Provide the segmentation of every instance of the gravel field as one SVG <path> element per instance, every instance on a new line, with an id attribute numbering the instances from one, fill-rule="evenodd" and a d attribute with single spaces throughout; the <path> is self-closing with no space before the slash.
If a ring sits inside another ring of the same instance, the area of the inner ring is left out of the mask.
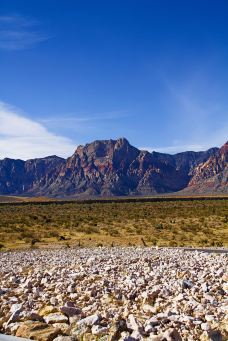
<path id="1" fill-rule="evenodd" d="M 212 340 L 216 341 L 228 340 L 228 277 L 227 270 L 228 258 L 226 254 L 205 253 L 170 249 L 136 248 L 131 247 L 119 248 L 101 248 L 96 248 L 41 250 L 36 250 L 20 252 L 1 253 L 0 264 L 0 333 L 14 335 L 30 339 L 46 341 L 51 340 L 59 341 L 82 340 L 123 340 L 127 341 L 146 340 L 162 341 L 179 340 Z"/>

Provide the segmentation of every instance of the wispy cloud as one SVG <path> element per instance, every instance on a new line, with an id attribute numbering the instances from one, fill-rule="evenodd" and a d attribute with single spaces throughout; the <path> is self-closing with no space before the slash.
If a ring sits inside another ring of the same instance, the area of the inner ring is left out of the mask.
<path id="1" fill-rule="evenodd" d="M 228 139 L 228 124 L 224 122 L 224 126 L 220 129 L 208 134 L 208 137 L 203 139 L 205 140 L 199 142 L 201 142 L 202 143 L 190 144 L 192 143 L 187 144 L 181 141 L 173 141 L 172 145 L 166 146 L 159 146 L 155 147 L 151 146 L 143 147 L 139 147 L 139 149 L 144 150 L 146 150 L 150 152 L 154 151 L 162 153 L 174 154 L 187 151 L 204 151 L 210 148 L 215 147 L 221 147 Z"/>
<path id="2" fill-rule="evenodd" d="M 160 147 L 141 147 L 138 149 L 145 150 L 146 150 L 150 152 L 156 151 L 157 152 L 163 153 L 174 154 L 187 151 L 202 151 L 206 149 L 207 149 L 207 147 L 203 145 L 194 145 L 189 144 L 191 145 L 176 145 Z"/>
<path id="3" fill-rule="evenodd" d="M 5 16 L 0 16 L 0 49 L 6 50 L 10 51 L 19 50 L 30 48 L 37 44 L 45 41 L 51 38 L 49 36 L 40 30 L 40 24 L 38 20 L 23 17 L 18 15 L 7 15 Z"/>
<path id="4" fill-rule="evenodd" d="M 121 118 L 128 117 L 128 115 L 127 111 L 121 110 L 117 111 L 113 111 L 100 113 L 92 114 L 94 115 L 88 114 L 84 114 L 82 117 L 82 114 L 71 114 L 67 116 L 64 113 L 64 117 L 51 117 L 38 120 L 42 123 L 62 124 L 64 123 L 68 124 L 75 123 L 84 123 L 96 121 L 100 121 L 113 120 Z"/>
<path id="5" fill-rule="evenodd" d="M 0 160 L 6 157 L 24 159 L 24 160 L 37 157 L 42 157 L 50 155 L 56 155 L 64 157 L 71 155 L 76 147 L 73 141 L 65 137 L 57 135 L 51 132 L 40 123 L 25 117 L 25 115 L 19 110 L 0 101 Z"/>
<path id="6" fill-rule="evenodd" d="M 210 72 L 206 69 L 192 71 L 191 76 L 187 77 L 182 81 L 174 80 L 168 77 L 163 74 L 161 78 L 167 91 L 167 112 L 171 113 L 175 125 L 177 140 L 170 141 L 170 145 L 166 146 L 150 147 L 146 149 L 162 152 L 175 153 L 190 150 L 194 151 L 205 150 L 212 147 L 223 145 L 228 138 L 228 103 L 227 98 L 222 95 L 223 92 L 218 81 L 214 79 L 209 78 Z"/>

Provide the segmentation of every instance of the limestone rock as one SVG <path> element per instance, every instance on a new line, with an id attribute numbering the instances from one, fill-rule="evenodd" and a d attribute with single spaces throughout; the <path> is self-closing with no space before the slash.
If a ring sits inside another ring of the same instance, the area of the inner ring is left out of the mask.
<path id="1" fill-rule="evenodd" d="M 37 340 L 38 341 L 51 341 L 55 338 L 62 332 L 58 329 L 53 328 L 53 327 L 43 323 L 27 321 L 27 322 L 22 323 L 20 327 L 17 329 L 16 336 L 19 337 Z"/>
<path id="2" fill-rule="evenodd" d="M 58 311 L 57 308 L 51 305 L 48 305 L 46 306 L 41 309 L 40 308 L 39 314 L 40 316 L 44 316 L 49 314 L 54 313 Z"/>
<path id="3" fill-rule="evenodd" d="M 50 324 L 57 323 L 66 323 L 68 322 L 68 318 L 64 315 L 60 313 L 52 313 L 47 315 L 46 315 L 43 317 L 46 323 Z"/>
<path id="4" fill-rule="evenodd" d="M 92 326 L 96 324 L 98 324 L 96 323 L 100 320 L 100 316 L 98 314 L 94 314 L 94 315 L 87 316 L 87 317 L 82 319 L 77 322 L 77 324 L 82 326 L 83 325 L 88 326 Z"/>

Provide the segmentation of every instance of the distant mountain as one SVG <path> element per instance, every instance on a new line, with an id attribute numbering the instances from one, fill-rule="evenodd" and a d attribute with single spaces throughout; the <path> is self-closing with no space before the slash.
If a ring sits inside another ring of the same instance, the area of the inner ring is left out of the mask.
<path id="1" fill-rule="evenodd" d="M 206 161 L 201 163 L 192 170 L 191 175 L 191 179 L 185 192 L 202 193 L 228 193 L 228 140 L 218 151 L 215 155 L 213 155 Z"/>
<path id="2" fill-rule="evenodd" d="M 66 160 L 55 156 L 38 159 L 32 159 L 27 161 L 8 159 L 0 160 L 0 195 L 48 196 L 53 197 L 104 196 L 149 195 L 182 191 L 190 193 L 228 192 L 227 178 L 228 172 L 227 142 L 221 149 L 215 148 L 200 152 L 185 152 L 174 155 L 143 151 L 131 146 L 125 138 L 114 140 L 106 140 L 96 141 L 77 148 L 73 155 Z"/>
<path id="3" fill-rule="evenodd" d="M 13 195 L 22 195 L 26 193 L 36 196 L 41 195 L 41 193 L 46 193 L 47 189 L 56 178 L 58 176 L 60 168 L 67 162 L 65 160 L 56 156 L 50 156 L 45 158 L 28 160 L 26 161 L 10 159 L 6 158 L 0 161 L 0 194 Z"/>

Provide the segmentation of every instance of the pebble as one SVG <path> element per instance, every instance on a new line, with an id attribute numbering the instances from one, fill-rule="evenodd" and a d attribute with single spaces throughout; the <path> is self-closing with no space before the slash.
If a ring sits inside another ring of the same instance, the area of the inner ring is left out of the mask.
<path id="1" fill-rule="evenodd" d="M 53 341 L 77 341 L 77 339 L 75 337 L 71 336 L 58 336 L 56 339 L 55 337 Z"/>
<path id="2" fill-rule="evenodd" d="M 201 325 L 201 329 L 207 331 L 211 328 L 210 327 L 208 323 L 202 323 Z"/>
<path id="3" fill-rule="evenodd" d="M 103 341 L 114 340 L 136 341 L 147 340 L 157 341 L 204 340 L 218 341 L 228 339 L 226 308 L 226 296 L 228 292 L 226 268 L 228 264 L 228 260 L 225 254 L 208 254 L 195 251 L 190 253 L 175 249 L 138 247 L 100 247 L 98 248 L 78 248 L 2 252 L 0 260 L 0 333 L 15 335 L 30 339 L 52 341 L 99 340 Z"/>
<path id="4" fill-rule="evenodd" d="M 93 315 L 89 316 L 86 316 L 88 317 L 82 319 L 77 322 L 78 325 L 92 326 L 96 324 L 100 319 L 100 316 L 96 314 Z"/>
<path id="5" fill-rule="evenodd" d="M 60 309 L 60 311 L 64 314 L 69 317 L 74 317 L 72 316 L 78 315 L 82 313 L 82 310 L 79 308 L 67 306 L 62 306 Z"/>
<path id="6" fill-rule="evenodd" d="M 58 313 L 52 313 L 50 314 L 49 314 L 43 317 L 45 322 L 49 324 L 60 323 L 66 323 L 68 322 L 68 318 L 64 314 Z"/>

